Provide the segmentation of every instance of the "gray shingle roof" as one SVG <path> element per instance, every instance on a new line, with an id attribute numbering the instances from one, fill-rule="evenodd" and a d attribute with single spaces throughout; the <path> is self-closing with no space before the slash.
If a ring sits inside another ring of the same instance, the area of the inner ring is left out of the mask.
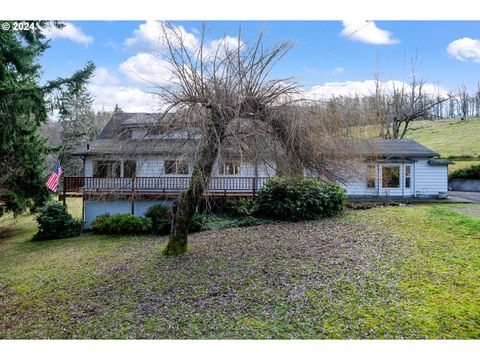
<path id="1" fill-rule="evenodd" d="M 430 158 L 438 156 L 438 153 L 413 140 L 407 139 L 398 140 L 396 139 L 367 140 L 359 142 L 358 150 L 361 155 L 368 157 L 402 158 L 415 157 L 423 157 Z"/>
<path id="2" fill-rule="evenodd" d="M 122 113 L 114 114 L 95 141 L 91 142 L 89 150 L 85 148 L 78 149 L 71 153 L 75 155 L 94 154 L 140 154 L 181 153 L 195 151 L 198 146 L 198 140 L 191 139 L 188 143 L 181 143 L 168 138 L 152 140 L 123 138 L 119 136 L 125 129 L 134 126 L 142 127 L 143 126 L 148 127 L 158 122 L 161 114 L 155 113 Z M 362 156 L 372 158 L 430 158 L 437 157 L 439 154 L 430 149 L 413 140 L 364 140 L 356 142 L 355 151 Z"/>

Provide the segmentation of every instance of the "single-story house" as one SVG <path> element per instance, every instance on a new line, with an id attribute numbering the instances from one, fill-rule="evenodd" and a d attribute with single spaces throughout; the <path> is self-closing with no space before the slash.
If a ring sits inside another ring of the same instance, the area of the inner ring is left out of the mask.
<path id="1" fill-rule="evenodd" d="M 84 212 L 87 229 L 99 214 L 131 212 L 137 215 L 143 214 L 149 206 L 159 202 L 170 203 L 182 190 L 186 189 L 193 166 L 191 156 L 197 149 L 200 137 L 194 130 L 175 129 L 160 133 L 153 131 L 158 118 L 155 114 L 133 113 L 116 113 L 107 124 L 97 139 L 83 148 L 75 151 L 74 155 L 81 156 L 84 163 L 84 173 L 82 177 L 64 177 L 64 193 L 75 192 L 84 198 Z M 341 184 L 347 191 L 349 197 L 446 197 L 448 189 L 448 166 L 450 162 L 437 159 L 439 154 L 412 140 L 373 140 L 358 142 L 358 158 L 352 170 Z M 262 161 L 242 156 L 227 146 L 221 153 L 214 167 L 209 187 L 209 196 L 254 196 L 268 178 L 277 175 L 276 165 L 273 159 Z"/>

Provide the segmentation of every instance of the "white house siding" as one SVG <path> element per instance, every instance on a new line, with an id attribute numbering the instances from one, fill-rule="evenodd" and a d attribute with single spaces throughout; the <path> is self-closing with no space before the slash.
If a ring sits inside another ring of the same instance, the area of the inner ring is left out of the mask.
<path id="1" fill-rule="evenodd" d="M 437 196 L 441 193 L 446 193 L 448 190 L 448 165 L 435 165 L 433 166 L 428 164 L 428 159 L 421 159 L 416 162 L 415 167 L 415 196 Z"/>
<path id="2" fill-rule="evenodd" d="M 350 174 L 350 180 L 345 184 L 341 184 L 347 191 L 347 195 L 354 196 L 391 196 L 395 197 L 408 196 L 412 196 L 414 190 L 415 168 L 415 163 L 375 163 L 375 169 L 376 177 L 375 188 L 368 188 L 366 175 L 367 173 L 367 164 L 360 164 L 356 165 L 358 170 Z M 383 166 L 400 166 L 400 188 L 383 188 L 382 183 L 382 170 Z M 410 188 L 405 188 L 405 165 L 411 165 L 411 184 Z"/>
<path id="3" fill-rule="evenodd" d="M 164 159 L 158 156 L 156 157 L 142 157 L 137 160 L 137 177 L 158 177 L 164 174 L 163 168 L 164 164 Z"/>
<path id="4" fill-rule="evenodd" d="M 84 164 L 85 164 L 84 173 L 86 177 L 92 177 L 93 175 L 93 163 L 92 159 L 88 158 L 86 158 Z"/>

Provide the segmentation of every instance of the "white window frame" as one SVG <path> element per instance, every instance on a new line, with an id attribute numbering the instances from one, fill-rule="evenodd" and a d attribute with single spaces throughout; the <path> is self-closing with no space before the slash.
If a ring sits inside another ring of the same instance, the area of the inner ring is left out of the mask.
<path id="1" fill-rule="evenodd" d="M 172 175 L 177 175 L 186 176 L 190 174 L 190 165 L 187 160 L 181 159 L 165 159 L 164 162 L 164 174 L 167 175 L 174 176 Z M 169 162 L 174 162 L 175 166 L 174 171 L 173 173 L 167 173 L 167 169 L 166 164 L 167 160 Z M 187 173 L 179 173 L 178 171 L 180 162 L 183 162 L 187 167 Z"/>
<path id="2" fill-rule="evenodd" d="M 237 161 L 223 161 L 219 167 L 219 174 L 225 176 L 237 176 L 241 175 L 241 162 Z M 227 164 L 231 164 L 233 171 L 234 169 L 233 174 L 227 173 L 226 170 Z"/>
<path id="3" fill-rule="evenodd" d="M 412 187 L 412 166 L 409 164 L 405 164 L 404 173 L 404 185 L 405 189 L 411 189 Z M 409 186 L 407 186 L 407 177 L 409 180 Z M 408 176 L 407 173 L 407 166 L 409 170 L 408 171 Z"/>
<path id="4" fill-rule="evenodd" d="M 382 189 L 401 189 L 402 180 L 401 177 L 401 166 L 398 164 L 382 164 L 382 168 L 381 179 L 380 178 Z M 384 184 L 384 169 L 387 167 L 397 167 L 399 176 L 398 187 L 385 187 Z"/>
<path id="5" fill-rule="evenodd" d="M 374 164 L 367 164 L 366 184 L 367 189 L 376 189 L 377 185 L 377 180 L 376 182 L 377 176 L 376 171 L 376 165 Z M 373 169 L 373 182 L 374 180 L 373 186 L 369 186 L 370 174 L 370 169 Z"/>

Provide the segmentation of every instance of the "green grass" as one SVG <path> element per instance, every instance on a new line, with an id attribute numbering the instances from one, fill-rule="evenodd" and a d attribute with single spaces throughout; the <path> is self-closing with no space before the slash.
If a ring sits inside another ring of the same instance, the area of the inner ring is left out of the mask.
<path id="1" fill-rule="evenodd" d="M 448 166 L 448 172 L 450 173 L 456 170 L 464 169 L 469 168 L 475 165 L 480 165 L 480 160 L 455 160 L 455 164 L 451 165 Z"/>
<path id="2" fill-rule="evenodd" d="M 449 205 L 441 204 L 380 208 L 348 212 L 340 217 L 312 222 L 267 224 L 254 227 L 205 231 L 190 236 L 190 252 L 177 258 L 166 258 L 161 255 L 166 237 L 113 237 L 88 234 L 77 238 L 39 242 L 29 241 L 36 228 L 31 215 L 1 221 L 0 264 L 0 338 L 411 338 L 480 338 L 480 230 L 479 205 Z M 77 201 L 70 206 L 77 216 L 81 210 Z"/>
<path id="3" fill-rule="evenodd" d="M 480 118 L 468 118 L 464 123 L 457 119 L 453 119 L 433 121 L 418 121 L 414 122 L 411 129 L 407 134 L 406 138 L 411 138 L 440 153 L 441 157 L 458 157 L 465 156 L 480 157 L 480 143 L 479 139 L 480 129 Z"/>

